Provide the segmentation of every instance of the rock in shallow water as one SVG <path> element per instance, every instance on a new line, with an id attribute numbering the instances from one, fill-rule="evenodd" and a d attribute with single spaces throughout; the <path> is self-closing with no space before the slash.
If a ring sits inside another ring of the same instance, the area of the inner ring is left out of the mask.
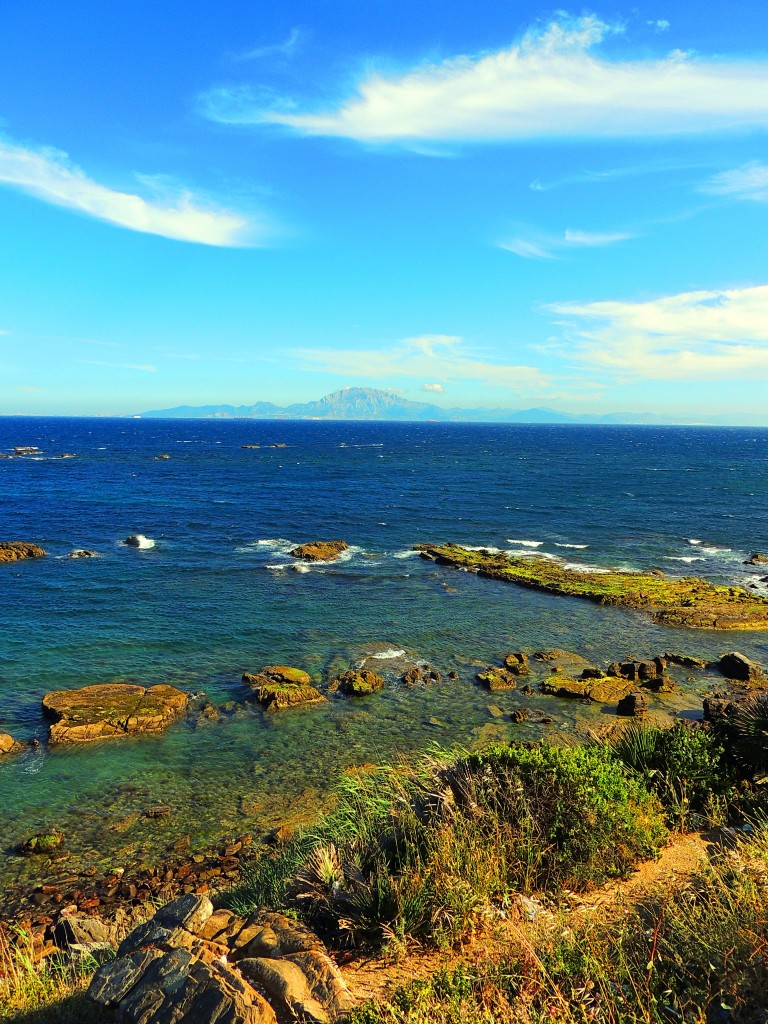
<path id="1" fill-rule="evenodd" d="M 0 542 L 0 562 L 11 562 L 26 559 L 43 557 L 47 554 L 44 549 L 32 543 L 16 541 L 10 542 Z"/>
<path id="2" fill-rule="evenodd" d="M 158 685 L 147 688 L 133 684 L 114 683 L 87 686 L 77 690 L 54 691 L 43 698 L 43 711 L 55 720 L 50 728 L 49 739 L 50 744 L 77 743 L 125 736 L 131 733 L 156 732 L 163 729 L 187 707 L 188 695 L 169 685 Z"/>
<path id="3" fill-rule="evenodd" d="M 18 753 L 24 749 L 23 745 L 16 741 L 10 734 L 0 733 L 0 756 Z"/>
<path id="4" fill-rule="evenodd" d="M 257 673 L 244 673 L 241 680 L 254 691 L 257 700 L 267 710 L 274 711 L 307 704 L 325 702 L 326 698 L 311 684 L 311 677 L 305 671 L 288 666 L 266 666 Z"/>
<path id="5" fill-rule="evenodd" d="M 333 540 L 331 541 L 316 541 L 300 545 L 290 551 L 291 556 L 309 561 L 332 561 L 338 558 L 349 546 L 344 540 Z"/>

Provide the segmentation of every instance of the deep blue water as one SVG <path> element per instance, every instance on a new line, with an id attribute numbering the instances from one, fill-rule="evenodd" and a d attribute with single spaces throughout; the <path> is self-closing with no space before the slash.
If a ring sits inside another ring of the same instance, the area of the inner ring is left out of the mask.
<path id="1" fill-rule="evenodd" d="M 163 736 L 78 749 L 30 752 L 0 765 L 0 852 L 40 826 L 78 823 L 72 851 L 101 864 L 142 852 L 151 857 L 166 840 L 160 825 L 141 822 L 118 833 L 111 827 L 159 798 L 172 804 L 195 844 L 224 832 L 273 824 L 294 811 L 312 813 L 339 767 L 443 743 L 476 741 L 504 730 L 488 713 L 489 695 L 474 685 L 472 660 L 488 661 L 517 646 L 574 648 L 596 659 L 680 649 L 709 656 L 734 648 L 768 662 L 768 634 L 664 630 L 636 614 L 543 595 L 433 566 L 408 553 L 414 542 L 445 541 L 530 551 L 588 565 L 663 569 L 733 583 L 755 582 L 762 574 L 741 564 L 752 551 L 768 549 L 768 429 L 0 418 L 0 451 L 36 444 L 43 456 L 0 460 L 0 539 L 34 541 L 48 550 L 49 558 L 0 567 L 0 729 L 23 739 L 46 736 L 39 701 L 48 690 L 116 679 L 171 683 L 236 708 L 217 723 L 180 722 Z M 320 680 L 360 658 L 373 643 L 460 673 L 460 682 L 409 691 L 391 682 L 379 695 L 362 701 L 341 700 L 271 718 L 243 702 L 242 671 L 277 662 L 303 666 Z M 354 546 L 348 559 L 298 573 L 287 551 L 293 543 L 338 536 Z M 579 728 L 582 712 L 551 701 L 559 728 Z M 31 870 L 17 858 L 0 853 L 0 879 Z M 152 550 L 132 550 L 121 542 L 137 531 L 156 540 Z M 66 559 L 73 548 L 95 549 L 98 559 Z M 287 448 L 242 449 L 241 444 L 285 443 Z M 493 695 L 496 705 L 517 697 Z"/>

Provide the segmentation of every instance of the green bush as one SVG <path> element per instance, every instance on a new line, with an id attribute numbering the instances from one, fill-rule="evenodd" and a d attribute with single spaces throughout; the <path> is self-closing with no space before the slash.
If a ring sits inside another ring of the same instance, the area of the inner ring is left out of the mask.
<path id="1" fill-rule="evenodd" d="M 708 818 L 722 814 L 722 799 L 731 789 L 735 780 L 735 774 L 722 741 L 715 733 L 705 728 L 679 722 L 670 728 L 633 724 L 615 740 L 612 747 L 615 757 L 640 778 L 647 787 L 658 795 L 671 821 L 681 826 L 688 824 L 691 815 Z"/>
<path id="2" fill-rule="evenodd" d="M 540 746 L 533 748 L 499 746 L 478 754 L 440 752 L 410 770 L 387 768 L 344 776 L 334 813 L 282 851 L 256 863 L 244 885 L 228 896 L 228 904 L 241 913 L 263 904 L 289 907 L 330 938 L 370 944 L 399 943 L 414 937 L 449 942 L 508 904 L 514 892 L 567 888 L 584 889 L 625 873 L 637 861 L 655 855 L 666 836 L 657 801 L 603 748 Z"/>

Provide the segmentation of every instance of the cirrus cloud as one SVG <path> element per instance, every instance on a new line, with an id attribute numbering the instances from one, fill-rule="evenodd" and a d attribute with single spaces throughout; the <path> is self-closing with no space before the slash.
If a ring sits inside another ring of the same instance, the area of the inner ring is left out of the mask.
<path id="1" fill-rule="evenodd" d="M 593 52 L 608 36 L 622 31 L 591 14 L 575 19 L 564 18 L 528 32 L 519 43 L 498 51 L 452 57 L 439 63 L 425 63 L 401 73 L 366 72 L 356 84 L 353 94 L 329 109 L 301 109 L 293 99 L 273 97 L 242 87 L 218 87 L 203 97 L 203 112 L 212 119 L 226 123 L 279 125 L 307 135 L 344 137 L 362 142 L 492 142 L 552 138 L 653 136 L 768 126 L 768 61 L 691 56 L 677 49 L 659 58 L 611 59 Z"/>
<path id="2" fill-rule="evenodd" d="M 148 199 L 136 193 L 119 191 L 99 183 L 88 177 L 83 170 L 71 162 L 67 154 L 52 148 L 29 148 L 0 137 L 0 184 L 17 189 L 53 205 L 64 207 L 131 230 L 182 241 L 222 247 L 257 246 L 266 236 L 266 227 L 239 213 L 219 208 L 187 189 L 170 190 L 164 186 L 161 198 Z M 152 187 L 152 179 L 144 178 L 143 183 Z"/>
<path id="3" fill-rule="evenodd" d="M 768 165 L 755 162 L 751 162 L 745 165 L 717 174 L 701 187 L 701 191 L 709 194 L 726 196 L 741 200 L 768 202 Z"/>

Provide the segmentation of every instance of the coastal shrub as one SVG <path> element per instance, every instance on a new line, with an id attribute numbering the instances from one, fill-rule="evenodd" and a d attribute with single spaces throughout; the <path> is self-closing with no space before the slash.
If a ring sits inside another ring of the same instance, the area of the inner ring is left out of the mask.
<path id="1" fill-rule="evenodd" d="M 739 703 L 734 713 L 732 727 L 732 747 L 734 755 L 741 766 L 751 774 L 768 772 L 768 692 L 762 692 Z"/>
<path id="2" fill-rule="evenodd" d="M 26 931 L 16 930 L 12 935 L 0 928 L 0 1020 L 11 1021 L 21 1024 L 106 1024 L 114 1018 L 87 998 L 85 992 L 97 963 L 91 958 L 85 957 L 75 963 L 60 956 L 47 957 L 40 960 L 32 938 Z"/>
<path id="3" fill-rule="evenodd" d="M 229 906 L 241 913 L 263 905 L 291 908 L 330 939 L 377 945 L 424 937 L 435 942 L 452 941 L 503 908 L 515 892 L 565 887 L 584 889 L 625 873 L 638 860 L 656 855 L 666 836 L 657 801 L 603 747 L 495 746 L 481 754 L 437 752 L 413 768 L 385 768 L 345 775 L 333 811 L 315 828 L 302 834 L 284 849 L 255 863 L 244 883 L 226 897 Z"/>
<path id="4" fill-rule="evenodd" d="M 590 917 L 574 917 L 563 911 L 535 924 L 522 923 L 507 930 L 503 943 L 491 943 L 487 955 L 403 987 L 383 1003 L 370 1002 L 352 1013 L 351 1024 L 508 1024 L 511 1020 L 534 1024 L 764 1024 L 768 1017 L 768 833 L 763 825 L 726 855 L 718 855 L 686 884 L 648 893 L 641 904 L 609 909 Z"/>
<path id="5" fill-rule="evenodd" d="M 633 724 L 626 729 L 613 741 L 612 748 L 615 757 L 638 777 L 661 801 L 671 822 L 681 827 L 697 823 L 696 816 L 722 823 L 724 797 L 734 785 L 735 773 L 722 740 L 709 729 L 678 722 L 670 728 Z"/>

